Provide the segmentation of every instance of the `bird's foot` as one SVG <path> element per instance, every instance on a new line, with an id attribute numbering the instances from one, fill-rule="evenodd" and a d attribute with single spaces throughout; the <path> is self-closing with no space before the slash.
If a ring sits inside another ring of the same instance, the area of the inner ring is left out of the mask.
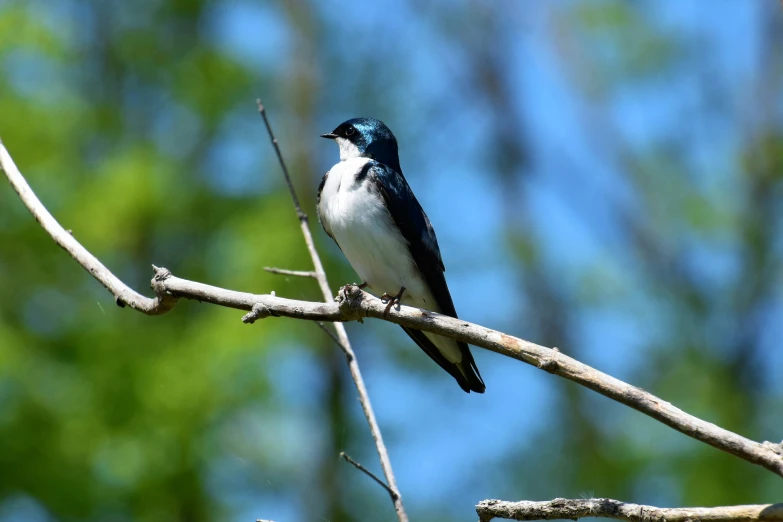
<path id="1" fill-rule="evenodd" d="M 402 296 L 406 289 L 405 287 L 401 287 L 398 293 L 394 296 L 389 295 L 388 293 L 384 293 L 381 297 L 381 301 L 387 300 L 388 302 L 384 311 L 383 316 L 385 318 L 390 310 L 395 304 L 399 304 Z"/>

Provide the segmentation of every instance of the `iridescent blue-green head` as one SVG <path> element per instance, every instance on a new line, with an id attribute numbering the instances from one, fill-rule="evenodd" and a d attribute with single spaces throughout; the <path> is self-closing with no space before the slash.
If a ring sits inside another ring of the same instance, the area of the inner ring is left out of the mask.
<path id="1" fill-rule="evenodd" d="M 340 148 L 340 157 L 342 161 L 355 157 L 369 157 L 400 171 L 397 141 L 388 127 L 382 121 L 372 118 L 353 118 L 342 123 L 330 133 L 322 134 L 321 137 L 335 140 Z"/>

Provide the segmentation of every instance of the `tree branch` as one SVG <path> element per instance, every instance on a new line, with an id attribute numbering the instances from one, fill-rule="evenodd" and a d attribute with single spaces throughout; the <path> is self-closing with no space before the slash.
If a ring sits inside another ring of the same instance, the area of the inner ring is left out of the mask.
<path id="1" fill-rule="evenodd" d="M 0 139 L 0 170 L 4 171 L 10 183 L 30 212 L 57 244 L 65 250 L 86 270 L 114 295 L 119 306 L 128 306 L 149 315 L 158 315 L 168 312 L 176 303 L 176 299 L 156 291 L 157 297 L 153 299 L 144 296 L 134 291 L 113 274 L 95 257 L 76 240 L 73 235 L 64 229 L 47 210 L 34 193 L 16 166 Z"/>
<path id="2" fill-rule="evenodd" d="M 408 518 L 403 505 L 386 447 L 381 434 L 360 369 L 343 324 L 337 323 L 335 327 L 340 347 L 345 355 L 349 370 L 359 395 L 359 400 L 374 440 L 388 488 L 393 492 L 392 499 L 397 517 L 399 522 L 407 522 Z M 322 262 L 315 246 L 309 226 L 308 216 L 301 207 L 276 138 L 273 132 L 264 107 L 259 98 L 257 104 L 258 110 L 263 120 L 278 159 L 298 217 L 303 236 L 314 266 L 314 276 L 320 287 L 325 301 L 331 301 L 334 296 L 330 289 Z"/>
<path id="3" fill-rule="evenodd" d="M 334 334 L 327 328 L 323 322 L 316 322 L 316 325 L 334 341 L 336 345 L 342 349 L 342 345 L 340 341 L 335 334 Z"/>
<path id="4" fill-rule="evenodd" d="M 312 271 L 303 271 L 283 269 L 272 267 L 264 267 L 264 270 L 270 273 L 281 275 L 285 275 L 299 277 L 304 277 L 317 278 L 316 272 Z"/>
<path id="5" fill-rule="evenodd" d="M 406 306 L 393 307 L 384 318 L 385 306 L 380 300 L 353 285 L 347 285 L 341 289 L 335 303 L 315 303 L 287 299 L 275 296 L 265 296 L 234 292 L 181 279 L 172 276 L 162 282 L 163 288 L 176 296 L 193 298 L 229 307 L 253 310 L 242 319 L 248 323 L 268 316 L 279 316 L 320 321 L 351 321 L 369 317 L 386 320 L 400 325 L 443 335 L 511 357 L 582 385 L 651 417 L 688 436 L 765 468 L 783 477 L 783 445 L 769 442 L 758 443 L 688 414 L 669 403 L 647 392 L 608 375 L 563 354 L 559 350 L 547 348 L 492 329 L 436 313 Z"/>
<path id="6" fill-rule="evenodd" d="M 353 285 L 342 287 L 335 302 L 321 303 L 293 300 L 270 295 L 259 295 L 228 290 L 175 277 L 168 270 L 156 267 L 152 285 L 159 297 L 153 300 L 135 293 L 121 282 L 71 237 L 64 246 L 55 234 L 67 234 L 43 207 L 14 165 L 0 142 L 0 165 L 25 203 L 47 232 L 114 295 L 124 300 L 129 293 L 154 304 L 146 307 L 129 303 L 134 308 L 146 313 L 163 313 L 169 310 L 178 296 L 251 312 L 242 319 L 249 323 L 269 316 L 337 322 L 338 338 L 350 364 L 356 362 L 343 327 L 338 323 L 371 317 L 453 338 L 524 362 L 584 386 L 653 418 L 688 436 L 783 476 L 783 444 L 767 442 L 756 442 L 688 414 L 654 395 L 608 375 L 565 355 L 558 350 L 548 348 L 478 325 L 432 312 L 406 306 L 394 307 L 385 315 L 385 304 Z M 371 409 L 364 412 L 376 427 Z M 396 486 L 386 475 L 389 487 L 396 492 Z M 351 373 L 358 372 L 358 367 L 352 364 Z M 317 271 L 324 272 L 319 262 Z M 361 387 L 360 394 L 367 392 Z M 83 253 L 77 256 L 72 251 Z"/>
<path id="7" fill-rule="evenodd" d="M 340 457 L 360 471 L 364 473 L 373 480 L 386 490 L 390 495 L 393 501 L 396 493 L 392 490 L 380 479 L 373 473 L 360 463 L 356 461 L 344 452 L 340 452 L 339 457 Z"/>
<path id="8" fill-rule="evenodd" d="M 718 522 L 761 521 L 783 521 L 783 504 L 749 505 L 703 508 L 665 508 L 627 503 L 605 498 L 587 499 L 557 499 L 541 502 L 529 501 L 512 502 L 497 500 L 483 500 L 476 507 L 480 522 L 488 522 L 496 518 L 524 521 L 539 520 L 568 519 L 575 520 L 586 517 L 599 517 L 625 520 L 633 522 L 648 522 L 652 521 L 671 522 L 714 521 Z"/>

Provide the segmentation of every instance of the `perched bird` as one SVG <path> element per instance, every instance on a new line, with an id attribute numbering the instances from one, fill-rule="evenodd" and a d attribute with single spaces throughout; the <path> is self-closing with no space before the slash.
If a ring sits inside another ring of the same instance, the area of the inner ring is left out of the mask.
<path id="1" fill-rule="evenodd" d="M 444 267 L 433 227 L 405 179 L 400 166 L 396 139 L 385 123 L 373 118 L 356 118 L 344 122 L 331 132 L 320 136 L 337 141 L 341 160 L 326 173 L 318 189 L 317 212 L 324 230 L 337 244 L 363 281 L 362 286 L 375 295 L 389 300 L 386 311 L 396 302 L 433 311 L 456 318 L 457 314 L 444 275 Z M 467 344 L 434 334 L 404 327 L 404 331 L 439 365 L 454 377 L 463 391 L 484 393 L 485 387 Z"/>

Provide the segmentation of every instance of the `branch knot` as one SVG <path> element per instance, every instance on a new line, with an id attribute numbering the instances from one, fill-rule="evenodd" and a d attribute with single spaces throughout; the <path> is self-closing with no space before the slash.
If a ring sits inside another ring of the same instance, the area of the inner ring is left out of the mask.
<path id="1" fill-rule="evenodd" d="M 253 324 L 257 320 L 263 319 L 267 317 L 275 315 L 270 308 L 266 305 L 262 303 L 255 303 L 252 308 L 251 312 L 244 315 L 241 319 L 243 323 L 248 324 Z"/>
<path id="2" fill-rule="evenodd" d="M 172 274 L 170 270 L 164 267 L 158 267 L 153 264 L 152 266 L 155 273 L 154 278 L 153 278 L 155 282 L 162 282 L 172 276 Z"/>
<path id="3" fill-rule="evenodd" d="M 776 443 L 768 441 L 765 441 L 761 444 L 773 452 L 778 455 L 783 456 L 783 442 L 779 443 Z"/>
<path id="4" fill-rule="evenodd" d="M 356 284 L 347 284 L 340 288 L 336 297 L 335 300 L 339 305 L 340 311 L 358 319 L 361 320 L 361 304 L 363 300 L 363 296 L 364 292 Z"/>
<path id="5" fill-rule="evenodd" d="M 174 307 L 179 299 L 165 288 L 165 283 L 169 278 L 173 277 L 171 271 L 163 267 L 158 267 L 153 264 L 152 266 L 155 273 L 151 282 L 151 287 L 154 291 L 156 295 L 154 310 L 155 308 L 157 314 L 162 314 Z M 118 306 L 123 307 L 126 303 L 117 296 L 116 301 Z"/>
<path id="6" fill-rule="evenodd" d="M 542 358 L 540 363 L 538 365 L 539 368 L 550 373 L 554 373 L 558 370 L 560 366 L 556 359 L 559 349 L 555 347 L 551 349 L 552 354 L 550 356 Z"/>

